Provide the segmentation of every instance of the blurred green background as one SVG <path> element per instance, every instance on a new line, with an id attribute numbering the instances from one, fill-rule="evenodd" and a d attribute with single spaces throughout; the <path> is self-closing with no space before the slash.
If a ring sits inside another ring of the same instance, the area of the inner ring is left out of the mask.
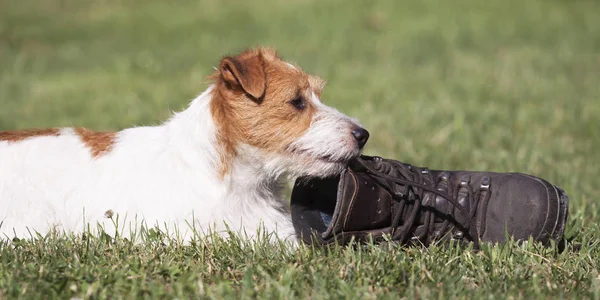
<path id="1" fill-rule="evenodd" d="M 523 299 L 560 297 L 600 299 L 599 255 L 600 116 L 600 0 L 454 0 L 361 1 L 285 0 L 160 1 L 149 0 L 0 0 L 0 130 L 33 127 L 76 126 L 116 130 L 132 126 L 159 124 L 209 86 L 206 78 L 222 57 L 256 45 L 276 46 L 281 56 L 330 81 L 323 94 L 324 102 L 360 119 L 372 135 L 365 152 L 428 167 L 524 172 L 540 176 L 563 187 L 570 194 L 571 204 L 566 236 L 572 240 L 563 254 L 530 245 L 526 247 L 512 243 L 498 247 L 485 246 L 479 253 L 434 247 L 407 249 L 390 245 L 363 248 L 303 249 L 293 253 L 272 246 L 240 248 L 238 241 L 183 247 L 154 240 L 135 246 L 123 240 L 49 238 L 41 241 L 8 245 L 0 243 L 0 298 L 102 297 L 257 298 L 370 299 L 495 298 Z"/>
<path id="2" fill-rule="evenodd" d="M 598 1 L 518 0 L 496 1 L 325 1 L 311 0 L 263 1 L 45 0 L 0 0 L 0 129 L 60 126 L 86 126 L 95 129 L 120 129 L 131 126 L 157 124 L 185 106 L 209 85 L 206 79 L 223 55 L 236 53 L 248 47 L 266 45 L 277 48 L 281 56 L 328 80 L 322 100 L 347 114 L 358 117 L 372 134 L 365 152 L 432 167 L 525 172 L 544 177 L 566 189 L 572 198 L 572 216 L 597 221 L 597 189 L 600 182 L 600 84 L 600 6 Z"/>

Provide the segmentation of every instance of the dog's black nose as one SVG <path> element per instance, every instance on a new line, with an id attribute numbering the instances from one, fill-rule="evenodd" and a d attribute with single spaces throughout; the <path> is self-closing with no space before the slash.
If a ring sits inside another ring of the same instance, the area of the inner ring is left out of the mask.
<path id="1" fill-rule="evenodd" d="M 358 128 L 354 130 L 353 129 L 352 134 L 357 141 L 358 143 L 359 148 L 361 148 L 362 149 L 368 140 L 369 136 L 370 136 L 368 131 L 363 128 Z"/>

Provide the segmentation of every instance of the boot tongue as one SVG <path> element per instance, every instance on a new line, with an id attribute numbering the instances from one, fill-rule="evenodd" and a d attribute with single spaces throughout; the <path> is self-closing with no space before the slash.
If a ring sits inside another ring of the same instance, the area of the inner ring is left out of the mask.
<path id="1" fill-rule="evenodd" d="M 350 169 L 348 169 L 341 174 L 338 185 L 336 206 L 330 223 L 327 229 L 322 235 L 323 239 L 328 240 L 335 236 L 345 232 L 357 232 L 376 231 L 371 233 L 376 234 L 390 227 L 392 220 L 393 209 L 391 196 L 383 189 L 379 187 L 375 179 L 362 172 L 355 173 Z"/>

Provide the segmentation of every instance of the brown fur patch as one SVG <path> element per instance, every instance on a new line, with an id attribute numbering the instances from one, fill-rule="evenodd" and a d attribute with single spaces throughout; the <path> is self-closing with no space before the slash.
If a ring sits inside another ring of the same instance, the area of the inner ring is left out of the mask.
<path id="1" fill-rule="evenodd" d="M 47 129 L 28 129 L 22 130 L 4 131 L 0 132 L 0 141 L 16 142 L 24 140 L 31 138 L 43 136 L 60 136 L 60 128 L 49 128 Z"/>
<path id="2" fill-rule="evenodd" d="M 282 153 L 295 140 L 302 136 L 309 127 L 316 109 L 310 100 L 313 92 L 319 96 L 324 85 L 324 81 L 316 77 L 308 75 L 298 68 L 292 67 L 281 60 L 273 49 L 265 48 L 247 50 L 237 56 L 224 58 L 221 62 L 219 70 L 210 77 L 216 82 L 210 109 L 217 128 L 217 138 L 222 148 L 221 165 L 219 171 L 221 178 L 228 172 L 229 168 L 228 162 L 237 155 L 236 146 L 241 143 L 250 145 L 269 152 Z M 298 97 L 303 97 L 305 109 L 298 109 L 289 102 Z"/>
<path id="3" fill-rule="evenodd" d="M 81 139 L 84 144 L 89 148 L 92 157 L 96 158 L 110 151 L 115 141 L 116 136 L 116 132 L 100 131 L 94 131 L 84 128 L 74 128 L 75 132 Z"/>

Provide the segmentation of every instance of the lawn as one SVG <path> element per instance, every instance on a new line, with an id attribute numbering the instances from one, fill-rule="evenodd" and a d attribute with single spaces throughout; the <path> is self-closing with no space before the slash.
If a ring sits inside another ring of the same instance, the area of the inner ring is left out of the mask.
<path id="1" fill-rule="evenodd" d="M 0 243 L 0 298 L 136 298 L 310 298 L 315 299 L 480 298 L 581 298 L 600 299 L 600 237 L 598 192 L 600 177 L 600 2 L 591 0 L 415 1 L 227 0 L 216 1 L 96 0 L 0 0 L 0 130 L 31 127 L 74 126 L 116 130 L 131 126 L 157 124 L 185 105 L 208 86 L 206 78 L 222 56 L 256 45 L 274 45 L 283 57 L 328 80 L 323 96 L 324 102 L 360 119 L 372 135 L 365 152 L 428 167 L 523 172 L 543 177 L 567 190 L 571 200 L 566 235 L 569 241 L 564 251 L 531 244 L 485 245 L 479 253 L 454 247 L 404 248 L 391 244 L 325 249 L 301 247 L 294 251 L 260 242 L 248 248 L 236 239 L 229 243 L 218 239 L 182 246 L 151 230 L 146 243 L 135 245 L 125 240 L 86 236 L 70 237 L 49 236 L 36 241 L 17 241 L 12 245 Z"/>

